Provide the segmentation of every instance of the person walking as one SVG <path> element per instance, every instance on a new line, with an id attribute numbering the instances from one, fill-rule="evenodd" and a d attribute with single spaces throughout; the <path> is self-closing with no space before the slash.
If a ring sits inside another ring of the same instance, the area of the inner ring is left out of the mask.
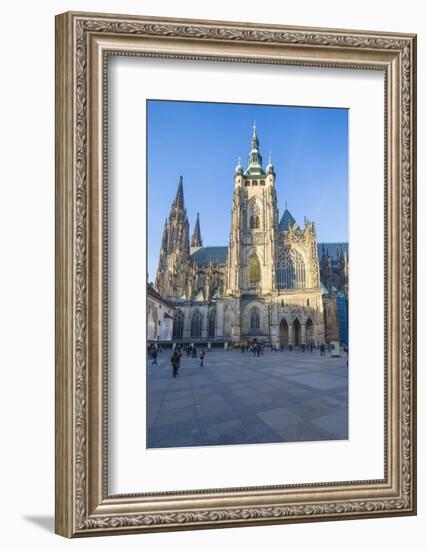
<path id="1" fill-rule="evenodd" d="M 154 365 L 158 366 L 157 359 L 157 357 L 158 353 L 156 348 L 153 348 L 151 355 L 152 359 L 152 365 Z"/>
<path id="2" fill-rule="evenodd" d="M 173 370 L 173 377 L 176 378 L 178 374 L 178 370 L 180 367 L 180 355 L 179 351 L 176 349 L 172 352 L 171 362 Z"/>
<path id="3" fill-rule="evenodd" d="M 200 360 L 200 367 L 204 367 L 204 363 L 205 353 L 204 349 L 201 349 L 199 356 Z"/>

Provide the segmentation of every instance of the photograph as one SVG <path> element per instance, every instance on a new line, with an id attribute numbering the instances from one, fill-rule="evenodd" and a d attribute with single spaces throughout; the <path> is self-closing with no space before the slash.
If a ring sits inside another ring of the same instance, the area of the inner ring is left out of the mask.
<path id="1" fill-rule="evenodd" d="M 343 108 L 224 103 L 148 99 L 146 103 L 147 219 L 147 283 L 146 366 L 147 396 L 147 449 L 211 446 L 349 440 L 348 395 L 349 367 L 349 313 L 348 157 L 349 109 Z"/>

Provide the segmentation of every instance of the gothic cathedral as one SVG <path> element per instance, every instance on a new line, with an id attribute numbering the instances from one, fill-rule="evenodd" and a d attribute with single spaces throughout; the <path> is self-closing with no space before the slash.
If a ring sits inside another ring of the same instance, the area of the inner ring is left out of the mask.
<path id="1" fill-rule="evenodd" d="M 338 315 L 334 311 L 335 297 L 347 295 L 348 283 L 348 260 L 346 244 L 340 246 L 337 261 L 322 247 L 322 260 L 319 264 L 315 224 L 306 219 L 301 229 L 287 208 L 279 222 L 279 210 L 276 193 L 276 174 L 270 158 L 264 170 L 255 126 L 246 170 L 239 162 L 235 169 L 231 227 L 228 247 L 203 247 L 199 213 L 190 242 L 189 224 L 184 202 L 183 178 L 180 178 L 177 193 L 168 218 L 165 222 L 155 286 L 160 295 L 174 304 L 176 308 L 173 324 L 173 340 L 179 342 L 186 341 L 237 344 L 255 339 L 281 345 L 321 344 L 334 338 L 339 339 Z M 321 277 L 322 265 L 327 273 L 328 289 Z"/>

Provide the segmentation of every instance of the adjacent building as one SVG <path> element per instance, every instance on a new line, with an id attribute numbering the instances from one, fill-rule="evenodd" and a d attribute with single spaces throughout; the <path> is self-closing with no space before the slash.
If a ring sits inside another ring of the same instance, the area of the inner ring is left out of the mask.
<path id="1" fill-rule="evenodd" d="M 150 341 L 171 341 L 173 332 L 173 322 L 176 309 L 173 303 L 165 299 L 154 289 L 152 285 L 147 284 L 147 339 Z"/>

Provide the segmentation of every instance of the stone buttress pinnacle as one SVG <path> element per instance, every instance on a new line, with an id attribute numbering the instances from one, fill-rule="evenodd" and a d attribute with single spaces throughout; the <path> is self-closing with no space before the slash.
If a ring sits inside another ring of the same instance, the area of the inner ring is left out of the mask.
<path id="1" fill-rule="evenodd" d="M 195 226 L 191 241 L 191 247 L 201 247 L 203 246 L 203 242 L 201 237 L 200 224 L 199 213 L 197 213 L 196 223 Z"/>

